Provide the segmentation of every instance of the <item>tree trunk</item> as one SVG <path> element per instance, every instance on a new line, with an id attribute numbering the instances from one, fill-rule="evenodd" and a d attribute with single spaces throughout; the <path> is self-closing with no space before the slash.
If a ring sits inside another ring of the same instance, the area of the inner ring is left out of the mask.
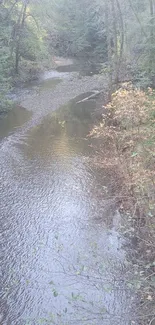
<path id="1" fill-rule="evenodd" d="M 117 85 L 118 81 L 118 76 L 119 72 L 118 65 L 118 40 L 117 27 L 116 14 L 115 9 L 115 5 L 114 0 L 110 0 L 111 4 L 111 11 L 112 19 L 113 31 L 112 35 L 113 33 L 114 45 L 114 60 L 113 58 L 114 64 L 113 63 L 114 70 L 113 68 L 114 72 L 114 81 Z"/>
<path id="2" fill-rule="evenodd" d="M 123 17 L 120 4 L 119 1 L 120 0 L 116 0 L 116 2 L 119 14 L 120 26 L 120 30 L 121 40 L 119 57 L 118 62 L 118 78 L 119 80 L 119 76 L 122 60 L 123 56 L 124 44 L 124 24 Z"/>
<path id="3" fill-rule="evenodd" d="M 105 10 L 105 19 L 106 29 L 107 43 L 108 65 L 108 96 L 108 100 L 111 101 L 112 87 L 112 56 L 111 41 L 110 24 L 110 18 L 109 20 L 110 12 L 109 6 L 108 2 L 107 2 Z"/>
<path id="4" fill-rule="evenodd" d="M 18 74 L 19 70 L 18 72 L 19 64 L 19 57 L 20 59 L 19 50 L 19 43 L 18 41 L 16 45 L 15 58 L 15 73 Z"/>
<path id="5" fill-rule="evenodd" d="M 154 48 L 152 48 L 152 47 L 154 43 L 154 9 L 153 0 L 149 0 L 150 8 L 150 61 L 149 59 L 150 63 L 149 69 L 150 77 L 152 77 L 153 69 L 154 53 Z"/>
<path id="6" fill-rule="evenodd" d="M 27 1 L 23 4 L 20 14 L 16 28 L 18 29 L 17 31 L 16 40 L 15 57 L 15 73 L 18 74 L 19 70 L 20 53 L 20 45 L 22 34 L 22 32 L 24 27 L 26 15 L 27 5 L 28 5 L 28 1 Z"/>

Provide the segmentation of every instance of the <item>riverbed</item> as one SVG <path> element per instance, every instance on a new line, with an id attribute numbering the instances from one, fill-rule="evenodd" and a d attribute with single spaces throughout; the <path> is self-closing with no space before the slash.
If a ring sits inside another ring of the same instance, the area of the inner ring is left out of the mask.
<path id="1" fill-rule="evenodd" d="M 77 72 L 58 72 L 54 71 L 49 73 L 48 77 L 44 75 L 40 81 L 29 85 L 17 96 L 20 104 L 15 111 L 10 113 L 1 125 L 0 160 L 1 167 L 0 180 L 1 206 L 1 245 L 2 249 L 1 276 L 2 280 L 0 324 L 5 325 L 37 325 L 41 324 L 70 325 L 131 325 L 133 314 L 132 309 L 133 297 L 126 280 L 128 265 L 125 240 L 120 231 L 121 223 L 121 217 L 115 204 L 111 205 L 108 198 L 111 194 L 108 177 L 101 169 L 94 166 L 91 162 L 91 158 L 95 153 L 90 140 L 87 136 L 91 129 L 93 124 L 91 112 L 95 109 L 96 101 L 78 102 L 94 91 L 103 89 L 104 79 L 101 75 L 80 77 Z"/>

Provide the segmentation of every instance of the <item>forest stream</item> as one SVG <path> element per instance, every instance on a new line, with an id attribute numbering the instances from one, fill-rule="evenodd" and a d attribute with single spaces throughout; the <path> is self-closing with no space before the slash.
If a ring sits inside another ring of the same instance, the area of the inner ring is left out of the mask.
<path id="1" fill-rule="evenodd" d="M 2 263 L 1 276 L 2 282 L 0 320 L 0 325 L 47 325 L 51 324 L 60 325 L 132 325 L 133 296 L 126 280 L 126 270 L 128 263 L 126 248 L 127 244 L 120 231 L 121 217 L 115 206 L 109 207 L 108 195 L 111 186 L 109 176 L 90 162 L 92 157 L 95 153 L 88 135 L 93 125 L 91 114 L 96 104 L 95 100 L 80 102 L 83 98 L 97 90 L 102 89 L 105 81 L 101 75 L 79 77 L 77 71 L 62 72 L 58 71 L 46 72 L 39 81 L 26 85 L 25 89 L 19 90 L 16 95 L 20 103 L 6 118 L 0 121 L 0 162 L 1 168 L 0 179 L 1 201 L 1 228 L 2 232 L 1 241 Z"/>

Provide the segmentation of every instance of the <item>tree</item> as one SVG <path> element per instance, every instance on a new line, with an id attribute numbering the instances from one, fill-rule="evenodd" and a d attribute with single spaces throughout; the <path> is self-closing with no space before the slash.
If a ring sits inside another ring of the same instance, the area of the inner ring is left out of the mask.
<path id="1" fill-rule="evenodd" d="M 97 56 L 98 60 L 103 59 L 106 54 L 106 41 L 104 21 L 100 13 L 100 7 L 97 1 L 79 0 L 80 1 L 72 0 L 61 0 L 54 6 L 52 3 L 52 7 L 55 13 L 51 18 L 54 22 L 54 34 L 50 30 L 51 40 L 51 44 L 54 48 L 58 54 L 66 56 L 72 56 L 86 58 L 90 59 L 91 58 Z"/>
<path id="2" fill-rule="evenodd" d="M 41 4 L 39 1 L 34 3 L 33 0 L 4 0 L 0 2 L 0 104 L 1 110 L 5 109 L 7 105 L 6 95 L 13 82 L 17 79 L 17 74 L 19 79 L 22 72 L 23 73 L 24 69 L 28 69 L 26 73 L 24 71 L 24 79 L 27 75 L 32 76 L 31 70 L 35 72 L 36 67 L 36 63 L 41 61 L 44 55 L 45 57 L 46 48 L 45 41 L 46 33 L 41 25 L 39 20 L 39 16 L 37 10 Z"/>
<path id="3" fill-rule="evenodd" d="M 44 58 L 52 54 L 75 57 L 83 61 L 85 65 L 96 63 L 102 64 L 106 69 L 109 74 L 109 93 L 111 93 L 113 83 L 117 83 L 125 77 L 125 73 L 128 72 L 129 77 L 139 81 L 140 85 L 146 86 L 155 84 L 155 7 L 154 0 L 68 0 L 30 0 L 0 0 L 0 92 L 6 92 L 13 81 L 22 76 L 23 80 L 28 76 L 32 77 L 32 70 L 36 71 L 36 66 L 43 64 Z"/>
<path id="4" fill-rule="evenodd" d="M 4 107 L 8 107 L 9 102 L 6 99 L 6 94 L 8 91 L 10 87 L 11 83 L 11 76 L 10 72 L 12 64 L 11 60 L 10 59 L 10 36 L 11 22 L 8 23 L 7 17 L 8 15 L 8 8 L 6 8 L 3 2 L 3 0 L 0 4 L 0 111 L 4 111 Z"/>

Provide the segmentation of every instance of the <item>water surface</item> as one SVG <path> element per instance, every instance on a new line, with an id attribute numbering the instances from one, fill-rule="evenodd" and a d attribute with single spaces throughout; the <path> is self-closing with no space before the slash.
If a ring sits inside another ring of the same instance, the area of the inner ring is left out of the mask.
<path id="1" fill-rule="evenodd" d="M 1 304 L 1 324 L 8 325 L 37 325 L 41 324 L 72 325 L 78 324 L 83 325 L 131 325 L 131 300 L 130 293 L 125 284 L 126 254 L 123 248 L 123 239 L 119 232 L 120 216 L 115 207 L 111 208 L 107 196 L 111 194 L 107 186 L 107 177 L 102 170 L 98 169 L 89 162 L 94 153 L 87 135 L 92 127 L 92 121 L 90 112 L 95 106 L 94 102 L 76 105 L 77 98 L 57 112 L 49 114 L 38 123 L 28 123 L 17 129 L 12 129 L 12 134 L 1 143 L 0 156 L 1 171 L 0 176 L 1 210 L 1 241 L 2 253 L 1 274 L 2 281 Z M 7 122 L 12 128 L 14 124 L 13 118 Z"/>

